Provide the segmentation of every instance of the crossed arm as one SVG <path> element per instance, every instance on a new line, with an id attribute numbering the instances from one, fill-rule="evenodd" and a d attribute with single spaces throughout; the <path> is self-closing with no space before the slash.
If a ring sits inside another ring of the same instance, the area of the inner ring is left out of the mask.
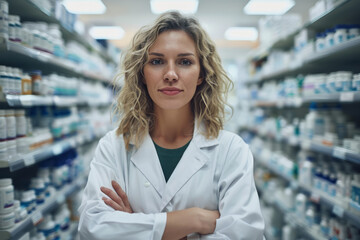
<path id="1" fill-rule="evenodd" d="M 193 207 L 195 208 L 191 208 L 170 212 L 167 213 L 167 217 L 165 230 L 163 235 L 162 240 L 173 239 L 186 239 L 186 236 L 192 233 L 209 234 L 213 233 L 215 229 L 216 225 L 216 221 L 220 216 L 219 211 L 214 211 Z M 129 213 L 133 213 L 132 209 L 126 194 L 119 185 L 116 181 L 112 181 L 112 186 L 115 191 L 105 187 L 101 187 L 101 191 L 110 198 L 103 197 L 103 201 L 109 206 L 115 210 Z"/>

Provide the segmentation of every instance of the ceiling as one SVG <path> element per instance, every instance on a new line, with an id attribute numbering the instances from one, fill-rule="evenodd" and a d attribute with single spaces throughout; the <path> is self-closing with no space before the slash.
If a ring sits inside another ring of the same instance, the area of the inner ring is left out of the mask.
<path id="1" fill-rule="evenodd" d="M 262 16 L 253 16 L 244 14 L 242 10 L 249 0 L 199 0 L 198 12 L 194 15 L 198 19 L 210 36 L 216 43 L 218 51 L 223 59 L 231 59 L 243 56 L 257 45 L 251 42 L 229 41 L 224 39 L 224 33 L 227 28 L 233 26 L 250 26 L 257 27 L 258 21 Z M 141 26 L 149 24 L 155 20 L 157 16 L 151 13 L 150 8 L 150 0 L 102 0 L 108 9 L 104 15 L 80 15 L 79 20 L 83 22 L 87 28 L 92 25 L 117 25 L 122 27 L 125 31 L 124 39 L 112 41 L 114 44 L 122 49 L 127 47 L 133 35 Z M 302 15 L 303 22 L 308 21 L 308 14 L 309 8 L 315 4 L 318 0 L 296 0 L 296 5 L 287 13 L 298 13 Z"/>

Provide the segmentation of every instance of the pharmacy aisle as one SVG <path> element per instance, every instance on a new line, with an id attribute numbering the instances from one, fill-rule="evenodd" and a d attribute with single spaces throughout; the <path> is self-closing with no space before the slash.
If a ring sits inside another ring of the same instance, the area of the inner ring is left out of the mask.
<path id="1" fill-rule="evenodd" d="M 291 33 L 278 34 L 282 29 L 266 29 L 267 33 L 276 32 L 279 37 L 249 58 L 244 68 L 248 76 L 240 87 L 242 92 L 239 109 L 246 118 L 240 119 L 240 135 L 249 142 L 256 162 L 255 176 L 257 186 L 263 205 L 263 211 L 266 221 L 266 234 L 268 239 L 360 239 L 360 128 L 359 123 L 360 85 L 360 17 L 355 9 L 359 9 L 360 1 L 318 1 L 309 11 L 310 19 L 299 28 L 294 27 Z M 294 20 L 284 15 L 280 17 L 264 19 L 263 25 L 269 25 L 274 22 L 279 26 Z"/>
<path id="2" fill-rule="evenodd" d="M 109 116 L 113 93 L 110 83 L 117 63 L 113 60 L 117 56 L 109 54 L 99 45 L 84 39 L 74 31 L 75 15 L 69 13 L 56 1 L 0 0 L 0 7 L 0 177 L 0 239 L 72 239 L 77 230 L 77 211 L 83 187 L 86 182 L 89 164 L 98 140 L 110 129 L 111 125 Z"/>

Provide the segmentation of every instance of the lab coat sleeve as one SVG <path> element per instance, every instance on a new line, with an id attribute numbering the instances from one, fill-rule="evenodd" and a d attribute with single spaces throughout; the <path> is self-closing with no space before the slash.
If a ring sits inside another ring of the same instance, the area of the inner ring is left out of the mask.
<path id="1" fill-rule="evenodd" d="M 166 213 L 145 214 L 141 213 L 127 213 L 115 210 L 105 204 L 102 199 L 105 195 L 100 191 L 100 187 L 104 186 L 112 189 L 111 184 L 111 180 L 116 180 L 124 188 L 125 181 L 122 173 L 125 169 L 121 169 L 122 164 L 116 164 L 115 161 L 114 151 L 121 151 L 117 149 L 113 149 L 113 145 L 110 136 L 105 136 L 100 142 L 95 152 L 95 156 L 90 165 L 90 171 L 87 184 L 85 188 L 81 205 L 79 209 L 80 215 L 80 219 L 78 228 L 80 239 L 88 240 L 124 239 L 122 240 L 145 239 L 158 240 L 162 238 L 166 223 Z M 117 159 L 117 161 L 126 161 L 126 159 Z"/>
<path id="2" fill-rule="evenodd" d="M 248 146 L 237 135 L 233 140 L 229 148 L 219 182 L 219 207 L 220 217 L 216 222 L 216 228 L 213 234 L 205 235 L 201 236 L 201 239 L 214 239 L 223 240 L 227 239 L 248 240 L 260 240 L 264 239 L 264 221 L 262 216 L 257 192 L 255 186 L 253 175 L 253 157 Z"/>

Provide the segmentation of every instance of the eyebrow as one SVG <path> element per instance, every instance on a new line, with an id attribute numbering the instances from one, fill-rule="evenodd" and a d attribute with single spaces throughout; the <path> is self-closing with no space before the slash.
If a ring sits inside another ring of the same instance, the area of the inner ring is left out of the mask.
<path id="1" fill-rule="evenodd" d="M 178 54 L 179 57 L 188 56 L 192 56 L 190 55 L 194 56 L 196 56 L 192 53 L 182 53 Z M 164 56 L 164 54 L 160 53 L 152 52 L 150 53 L 149 54 L 149 55 L 162 56 Z"/>

